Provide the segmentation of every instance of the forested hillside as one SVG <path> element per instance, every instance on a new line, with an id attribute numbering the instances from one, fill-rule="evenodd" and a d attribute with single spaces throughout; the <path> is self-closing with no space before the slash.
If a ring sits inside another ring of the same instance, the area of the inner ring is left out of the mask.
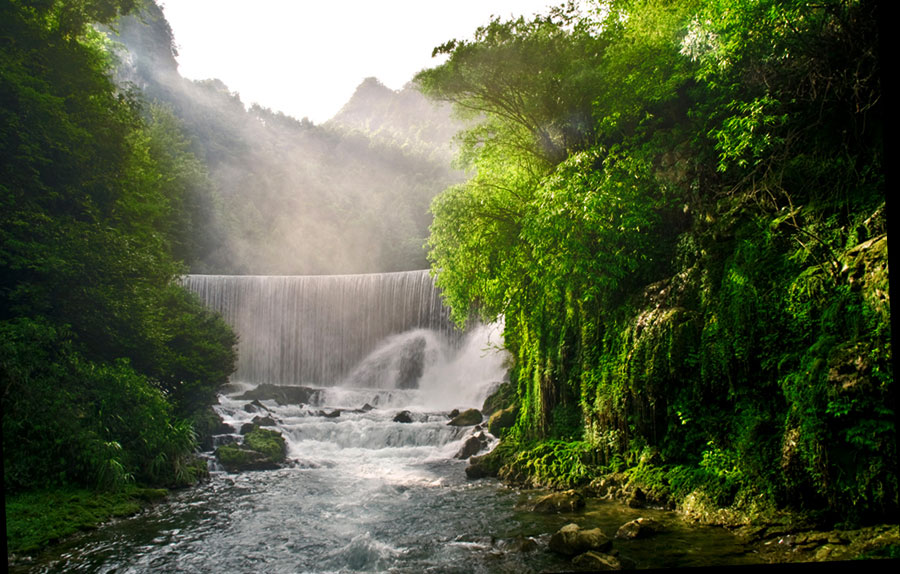
<path id="1" fill-rule="evenodd" d="M 478 464 L 508 480 L 525 484 L 583 485 L 610 472 L 641 485 L 649 499 L 711 517 L 721 505 L 751 513 L 768 507 L 807 510 L 846 524 L 889 516 L 898 506 L 895 401 L 892 372 L 878 20 L 877 4 L 866 0 L 809 2 L 799 0 L 636 2 L 623 0 L 557 10 L 531 20 L 493 20 L 468 41 L 450 41 L 437 48 L 449 61 L 416 77 L 425 93 L 481 120 L 464 134 L 462 156 L 476 176 L 443 192 L 434 202 L 429 259 L 457 319 L 505 317 L 505 343 L 515 357 L 512 406 L 517 422 L 504 432 L 501 446 Z"/>
<path id="2" fill-rule="evenodd" d="M 186 147 L 183 135 L 167 111 L 142 103 L 138 95 L 118 88 L 111 79 L 112 63 L 105 38 L 92 24 L 111 22 L 119 12 L 134 9 L 136 1 L 101 2 L 3 2 L 0 6 L 0 269 L 0 382 L 2 386 L 4 488 L 8 496 L 34 490 L 84 488 L 114 492 L 129 484 L 168 486 L 191 484 L 207 470 L 195 460 L 196 435 L 190 418 L 209 401 L 233 369 L 235 336 L 222 320 L 207 310 L 175 281 L 185 270 L 180 254 L 192 242 L 188 188 L 204 182 L 203 169 Z M 6 535 L 21 542 L 23 534 L 10 517 Z M 45 524 L 23 535 L 52 537 L 56 534 Z"/>
<path id="3" fill-rule="evenodd" d="M 179 76 L 171 30 L 161 9 L 152 1 L 140 12 L 117 23 L 112 39 L 120 43 L 118 81 L 138 87 L 146 99 L 169 111 L 182 122 L 190 147 L 209 171 L 207 188 L 194 187 L 191 193 L 200 209 L 194 211 L 191 252 L 185 257 L 193 273 L 266 274 L 330 274 L 421 269 L 427 267 L 424 245 L 431 219 L 428 209 L 431 200 L 440 190 L 463 177 L 450 167 L 451 139 L 458 126 L 450 118 L 448 107 L 434 104 L 410 88 L 395 93 L 372 78 L 365 80 L 335 119 L 320 126 L 254 105 L 247 109 L 239 96 L 218 80 L 189 81 Z"/>

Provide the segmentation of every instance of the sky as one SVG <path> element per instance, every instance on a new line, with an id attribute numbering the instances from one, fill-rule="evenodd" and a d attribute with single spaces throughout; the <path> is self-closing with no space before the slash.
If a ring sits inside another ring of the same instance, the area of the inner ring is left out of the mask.
<path id="1" fill-rule="evenodd" d="M 364 78 L 374 76 L 391 89 L 400 90 L 419 70 L 437 65 L 443 60 L 431 57 L 433 48 L 451 39 L 470 39 L 478 26 L 488 23 L 492 14 L 505 18 L 546 12 L 546 7 L 562 3 L 554 0 L 160 0 L 160 4 L 172 28 L 178 52 L 179 70 L 182 76 L 193 80 L 219 78 L 248 105 L 254 103 L 299 118 L 307 117 L 319 125 L 338 112 Z"/>

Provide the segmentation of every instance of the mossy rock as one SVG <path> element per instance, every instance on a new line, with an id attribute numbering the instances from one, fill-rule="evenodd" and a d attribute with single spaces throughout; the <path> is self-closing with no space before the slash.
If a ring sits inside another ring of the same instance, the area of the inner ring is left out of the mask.
<path id="1" fill-rule="evenodd" d="M 516 390 L 514 385 L 510 382 L 503 382 L 485 399 L 481 410 L 484 416 L 490 416 L 494 413 L 507 407 L 514 403 Z"/>
<path id="2" fill-rule="evenodd" d="M 216 455 L 221 464 L 230 472 L 238 472 L 250 470 L 268 470 L 277 468 L 286 458 L 286 445 L 284 439 L 279 432 L 255 427 L 253 430 L 244 435 L 244 442 L 240 445 L 231 444 L 220 446 L 216 451 Z"/>
<path id="3" fill-rule="evenodd" d="M 223 445 L 215 451 L 216 456 L 219 461 L 225 468 L 228 472 L 239 472 L 251 470 L 269 470 L 278 468 L 278 464 L 265 455 L 257 451 L 245 448 L 239 445 Z"/>
<path id="4" fill-rule="evenodd" d="M 498 447 L 483 456 L 472 456 L 469 460 L 469 464 L 465 470 L 467 478 L 472 479 L 476 479 L 486 477 L 496 477 L 503 463 L 502 454 Z"/>
<path id="5" fill-rule="evenodd" d="M 488 424 L 488 431 L 495 436 L 499 436 L 503 429 L 511 428 L 515 424 L 518 414 L 517 406 L 513 405 L 498 411 L 491 415 Z"/>
<path id="6" fill-rule="evenodd" d="M 483 419 L 482 413 L 477 409 L 471 408 L 462 412 L 446 424 L 453 426 L 472 426 L 481 423 Z"/>
<path id="7" fill-rule="evenodd" d="M 283 436 L 277 431 L 257 427 L 252 431 L 247 433 L 244 437 L 244 446 L 261 453 L 270 458 L 273 462 L 280 463 L 285 460 L 287 448 Z"/>

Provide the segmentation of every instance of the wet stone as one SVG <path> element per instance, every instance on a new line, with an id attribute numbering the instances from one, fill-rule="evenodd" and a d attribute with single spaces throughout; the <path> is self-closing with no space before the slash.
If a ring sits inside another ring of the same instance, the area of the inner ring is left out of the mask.
<path id="1" fill-rule="evenodd" d="M 396 414 L 393 418 L 393 422 L 404 423 L 412 423 L 413 421 L 410 411 L 405 410 Z"/>
<path id="2" fill-rule="evenodd" d="M 551 536 L 549 543 L 550 550 L 559 554 L 573 556 L 590 551 L 604 552 L 609 550 L 612 545 L 611 540 L 604 534 L 600 528 L 584 529 L 573 522 L 564 526 Z"/>
<path id="3" fill-rule="evenodd" d="M 658 522 L 652 519 L 642 518 L 638 518 L 623 525 L 619 528 L 616 534 L 616 538 L 629 539 L 646 538 L 662 531 L 662 525 Z"/>
<path id="4" fill-rule="evenodd" d="M 531 509 L 534 512 L 543 513 L 572 512 L 585 507 L 585 501 L 583 496 L 575 490 L 569 490 L 567 491 L 548 494 L 539 498 Z"/>

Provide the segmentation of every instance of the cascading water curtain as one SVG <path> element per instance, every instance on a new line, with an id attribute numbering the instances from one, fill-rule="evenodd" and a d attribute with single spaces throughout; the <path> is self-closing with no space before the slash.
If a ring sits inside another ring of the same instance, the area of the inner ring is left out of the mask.
<path id="1" fill-rule="evenodd" d="M 391 273 L 330 276 L 258 276 L 186 275 L 182 281 L 183 285 L 197 294 L 208 307 L 221 313 L 239 335 L 239 362 L 233 381 L 260 383 L 330 385 L 340 380 L 368 353 L 387 337 L 412 329 L 429 329 L 455 345 L 461 340 L 461 334 L 449 320 L 449 311 L 442 303 L 439 291 L 426 270 Z"/>

